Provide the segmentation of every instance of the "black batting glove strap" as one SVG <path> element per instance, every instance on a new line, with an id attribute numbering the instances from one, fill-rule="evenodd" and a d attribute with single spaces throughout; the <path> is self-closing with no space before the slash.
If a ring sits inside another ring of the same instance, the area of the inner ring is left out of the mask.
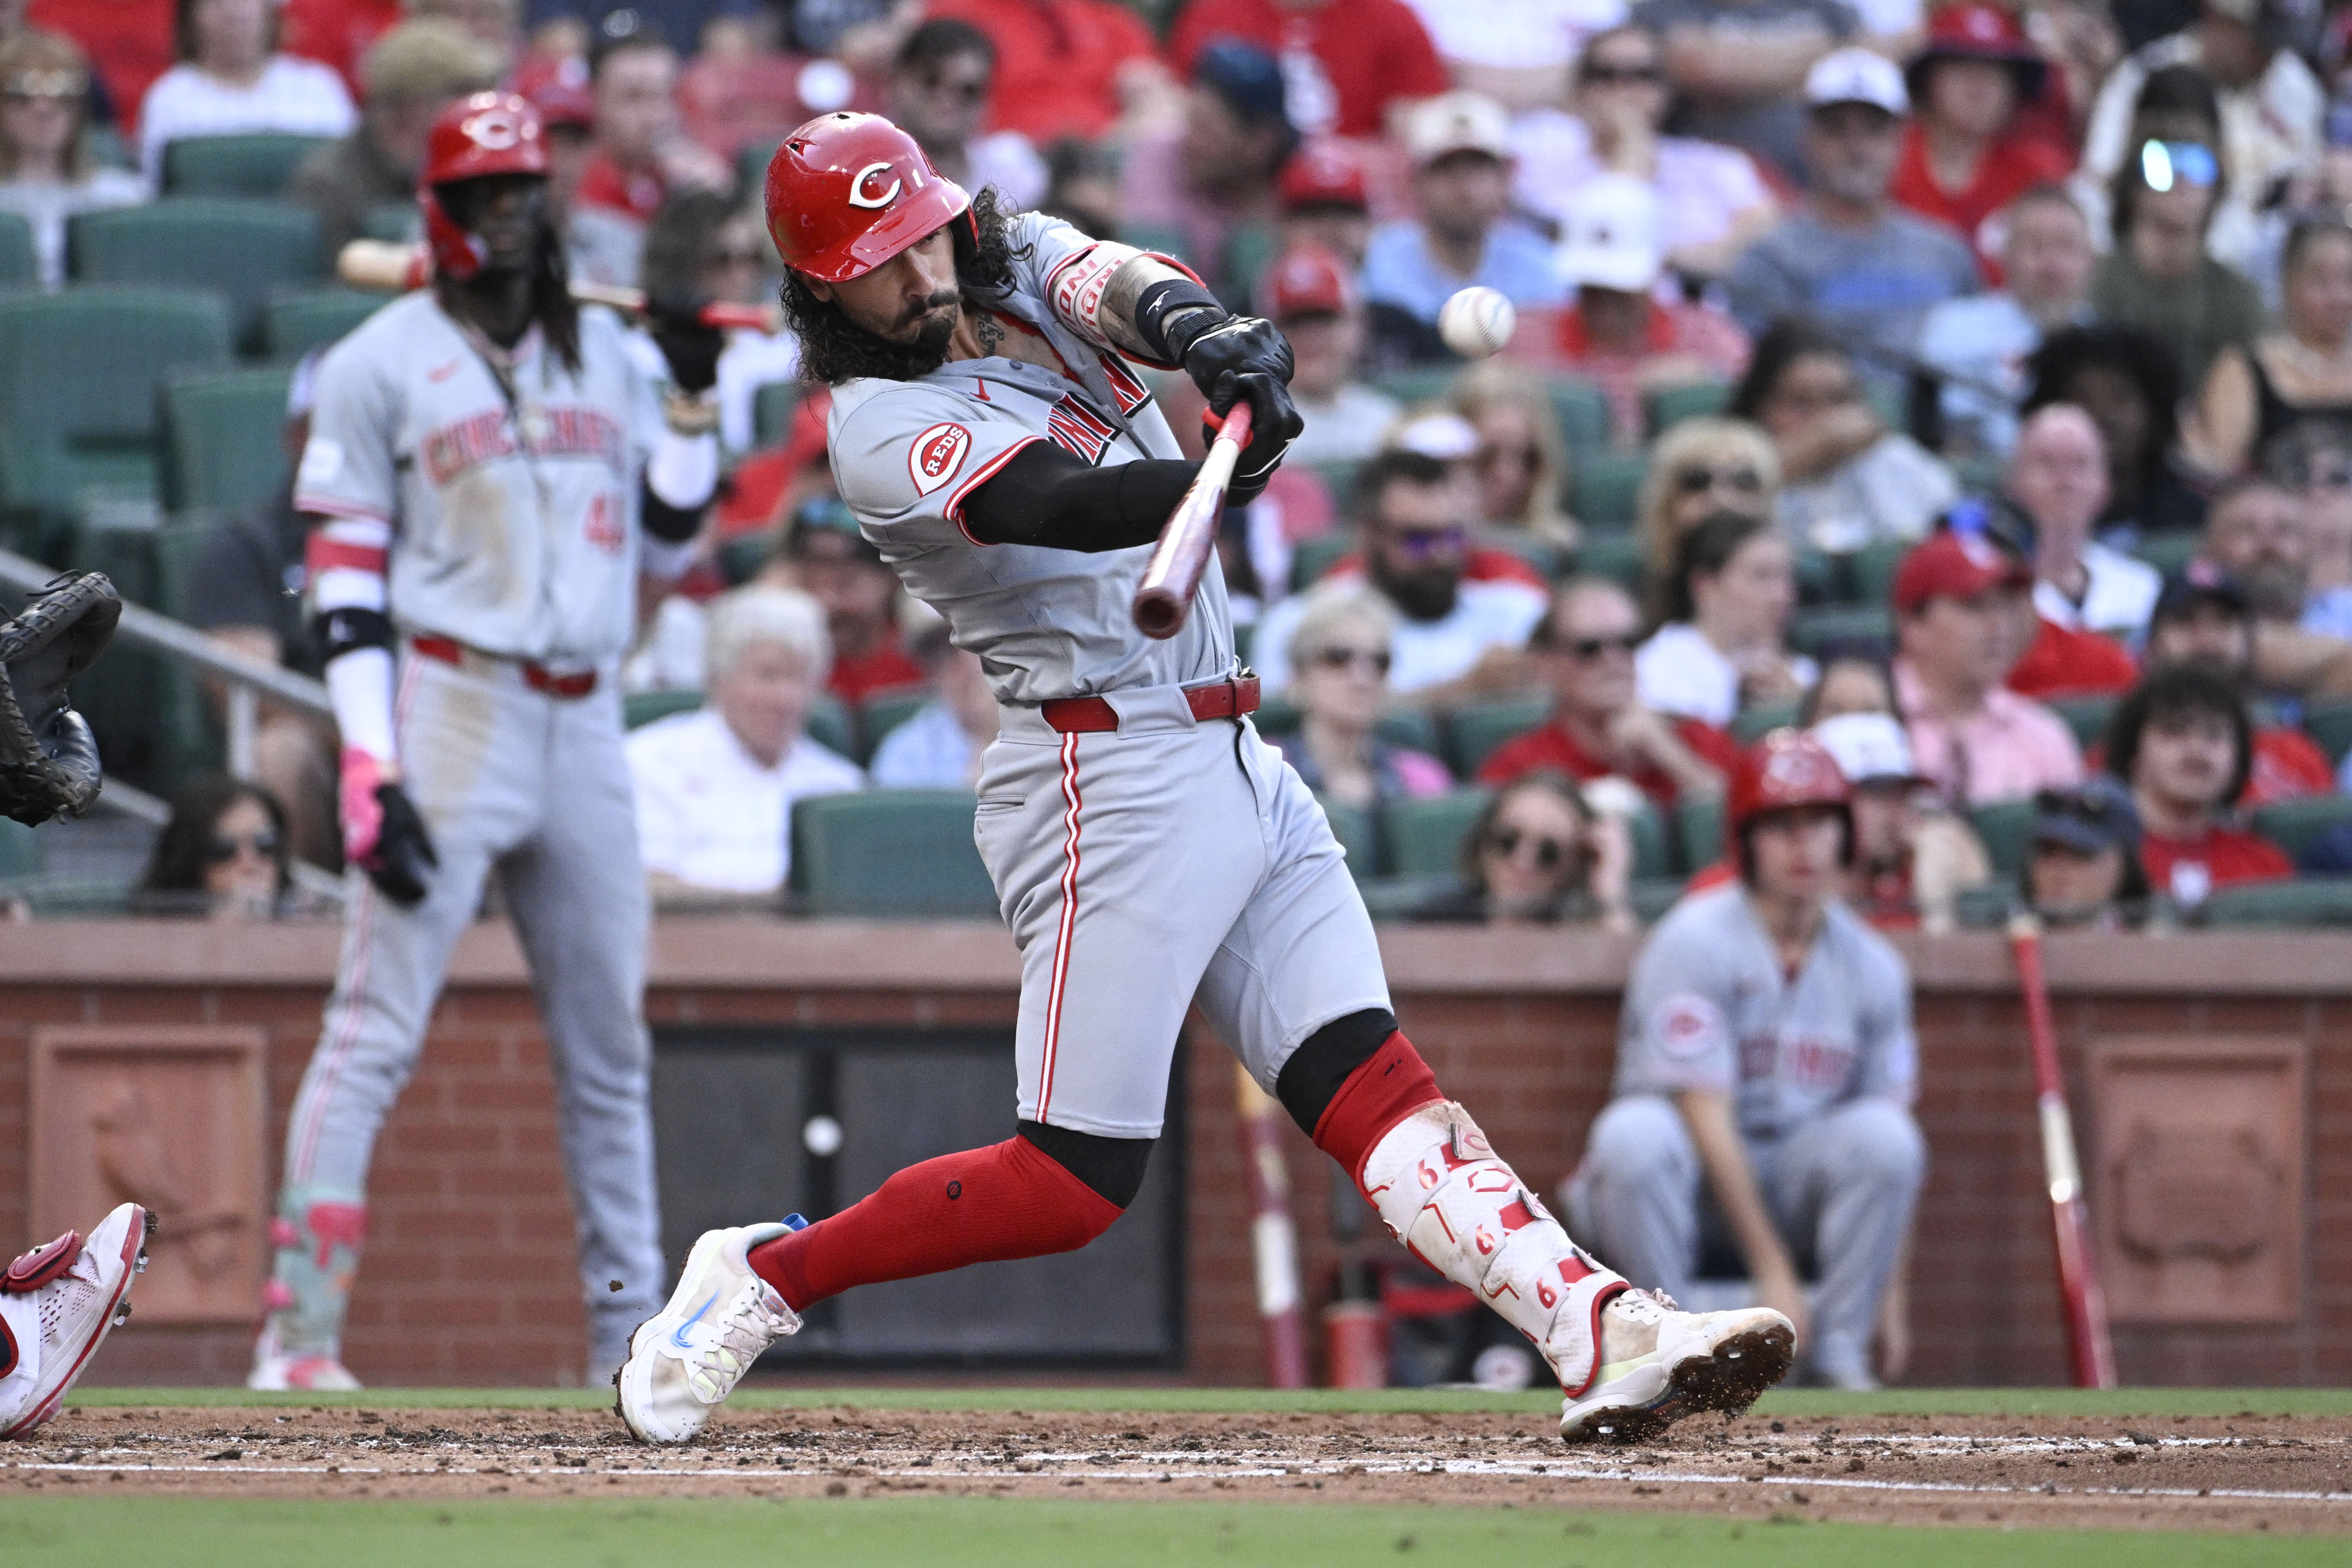
<path id="1" fill-rule="evenodd" d="M 1242 450 L 1227 489 L 1228 505 L 1243 505 L 1263 492 L 1291 443 L 1303 431 L 1304 424 L 1283 382 L 1265 373 L 1227 373 L 1219 384 L 1211 405 L 1228 410 L 1236 403 L 1245 403 L 1251 410 L 1252 437 Z M 1204 432 L 1212 439 L 1214 431 Z"/>
<path id="2" fill-rule="evenodd" d="M 1222 416 L 1232 405 L 1233 396 L 1226 389 L 1229 377 L 1260 375 L 1286 387 L 1294 372 L 1294 358 L 1286 340 L 1270 322 L 1259 318 L 1234 316 L 1191 339 L 1184 350 L 1181 364 L 1210 403 L 1211 410 Z"/>
<path id="3" fill-rule="evenodd" d="M 374 794 L 383 816 L 376 846 L 362 868 L 378 889 L 403 908 L 413 908 L 426 897 L 425 874 L 438 866 L 437 857 L 428 832 L 414 804 L 396 783 L 380 784 Z"/>
<path id="4" fill-rule="evenodd" d="M 1181 366 L 1188 342 L 1210 328 L 1229 319 L 1231 315 L 1208 289 L 1186 277 L 1153 282 L 1140 293 L 1132 315 L 1137 333 L 1142 344 L 1162 366 Z"/>
<path id="5" fill-rule="evenodd" d="M 646 313 L 648 330 L 665 357 L 674 384 L 683 393 L 698 394 L 716 384 L 718 362 L 725 348 L 725 332 L 700 321 L 700 312 L 709 302 L 706 297 L 689 293 L 664 292 L 648 298 Z"/>

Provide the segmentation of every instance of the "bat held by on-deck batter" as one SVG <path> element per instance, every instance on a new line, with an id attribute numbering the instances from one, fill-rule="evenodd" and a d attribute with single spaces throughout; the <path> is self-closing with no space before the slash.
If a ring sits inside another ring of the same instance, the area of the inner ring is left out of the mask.
<path id="1" fill-rule="evenodd" d="M 386 292 L 404 292 L 425 287 L 433 278 L 429 253 L 425 247 L 357 238 L 345 244 L 337 258 L 337 273 L 343 282 L 358 289 Z M 782 329 L 779 307 L 715 302 L 706 305 L 698 314 L 704 325 L 722 329 L 748 329 L 773 334 Z M 601 304 L 629 314 L 644 314 L 647 299 L 641 289 L 575 280 L 569 285 L 572 298 L 583 303 Z"/>
<path id="2" fill-rule="evenodd" d="M 1193 596 L 1213 548 L 1224 509 L 1224 496 L 1238 458 L 1249 441 L 1252 419 L 1249 405 L 1238 401 L 1223 417 L 1223 422 L 1190 488 L 1164 525 L 1131 605 L 1134 623 L 1146 636 L 1161 640 L 1177 635 L 1187 619 Z"/>

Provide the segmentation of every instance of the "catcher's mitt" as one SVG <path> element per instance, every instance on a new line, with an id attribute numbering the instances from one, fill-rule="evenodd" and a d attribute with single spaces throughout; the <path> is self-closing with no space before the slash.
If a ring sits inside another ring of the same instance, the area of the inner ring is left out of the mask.
<path id="1" fill-rule="evenodd" d="M 120 620 L 122 605 L 109 578 L 96 572 L 62 574 L 36 595 L 20 615 L 0 626 L 0 814 L 32 826 L 60 814 L 79 816 L 100 793 L 101 773 L 94 739 L 85 721 L 69 707 L 68 683 L 87 669 L 105 648 Z"/>

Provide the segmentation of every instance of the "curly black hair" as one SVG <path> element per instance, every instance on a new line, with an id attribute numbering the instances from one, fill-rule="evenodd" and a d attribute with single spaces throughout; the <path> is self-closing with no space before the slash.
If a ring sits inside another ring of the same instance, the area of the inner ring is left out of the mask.
<path id="1" fill-rule="evenodd" d="M 2074 383 L 2085 371 L 2106 370 L 2121 375 L 2138 390 L 2148 414 L 2148 439 L 2140 462 L 2143 486 L 2153 485 L 2179 436 L 2178 408 L 2182 397 L 2181 371 L 2177 354 L 2162 340 L 2141 327 L 2103 323 L 2062 328 L 2049 334 L 2025 363 L 2031 386 L 2018 411 L 2021 420 L 2053 404 L 2074 402 Z"/>
<path id="2" fill-rule="evenodd" d="M 800 340 L 803 353 L 802 374 L 808 381 L 830 385 L 866 377 L 904 381 L 921 377 L 946 362 L 946 346 L 898 345 L 854 324 L 834 302 L 819 300 L 798 272 L 787 268 L 780 294 L 786 324 Z M 991 296 L 1010 293 L 1014 284 L 1011 216 L 990 186 L 974 196 L 967 223 L 960 219 L 950 223 L 958 280 L 967 292 Z"/>
<path id="3" fill-rule="evenodd" d="M 2235 763 L 2219 805 L 2225 808 L 2236 804 L 2248 784 L 2253 760 L 2253 728 L 2241 687 L 2234 679 L 2199 661 L 2163 666 L 2148 674 L 2120 702 L 2110 720 L 2105 739 L 2106 770 L 2129 786 L 2145 731 L 2151 724 L 2168 724 L 2187 717 L 2210 716 L 2222 720 L 2232 731 Z"/>

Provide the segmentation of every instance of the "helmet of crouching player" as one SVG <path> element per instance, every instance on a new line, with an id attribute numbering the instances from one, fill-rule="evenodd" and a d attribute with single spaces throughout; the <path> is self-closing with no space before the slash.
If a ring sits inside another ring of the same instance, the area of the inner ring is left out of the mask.
<path id="1" fill-rule="evenodd" d="M 1770 898 L 1826 898 L 1837 890 L 1842 871 L 1851 859 L 1853 847 L 1850 784 L 1828 749 L 1804 731 L 1783 728 L 1768 733 L 1738 761 L 1730 776 L 1727 805 L 1729 847 L 1744 881 L 1752 890 Z"/>

